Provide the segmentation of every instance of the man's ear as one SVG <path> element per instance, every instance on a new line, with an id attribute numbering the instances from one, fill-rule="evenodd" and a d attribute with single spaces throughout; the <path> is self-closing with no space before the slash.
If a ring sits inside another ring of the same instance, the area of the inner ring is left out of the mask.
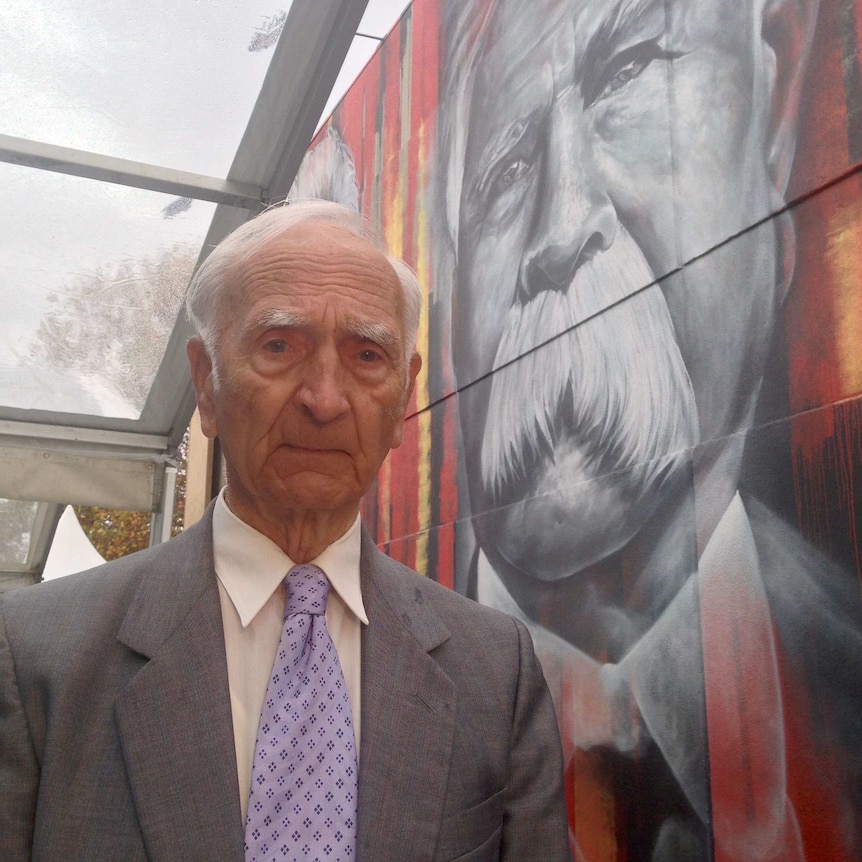
<path id="1" fill-rule="evenodd" d="M 406 411 L 414 390 L 417 377 L 422 366 L 422 359 L 419 353 L 414 353 L 410 361 L 407 386 L 403 397 L 402 408 L 393 435 L 393 440 L 391 448 L 399 448 L 403 440 L 403 429 Z"/>
<path id="2" fill-rule="evenodd" d="M 213 372 L 211 359 L 200 337 L 195 336 L 187 342 L 187 355 L 189 360 L 193 385 L 195 390 L 202 431 L 209 438 L 214 438 L 218 435 L 213 394 Z"/>
<path id="3" fill-rule="evenodd" d="M 795 153 L 800 103 L 804 87 L 809 52 L 814 34 L 819 0 L 763 0 L 761 31 L 762 49 L 762 73 L 766 75 L 769 88 L 770 112 L 767 116 L 769 123 L 767 138 L 767 163 L 773 187 L 783 205 Z"/>

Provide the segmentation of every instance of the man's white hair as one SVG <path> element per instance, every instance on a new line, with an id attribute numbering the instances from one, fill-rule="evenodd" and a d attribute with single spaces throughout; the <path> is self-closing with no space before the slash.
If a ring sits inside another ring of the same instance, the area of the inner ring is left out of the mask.
<path id="1" fill-rule="evenodd" d="M 217 245 L 196 272 L 187 291 L 185 302 L 186 313 L 195 331 L 200 337 L 211 359 L 216 355 L 222 326 L 221 313 L 226 293 L 236 286 L 229 283 L 231 273 L 254 257 L 265 245 L 294 227 L 308 221 L 322 221 L 337 225 L 369 243 L 384 255 L 394 270 L 401 288 L 403 300 L 403 326 L 405 357 L 408 361 L 414 351 L 421 310 L 421 289 L 414 271 L 402 260 L 386 254 L 383 242 L 365 218 L 350 208 L 330 201 L 312 200 L 293 204 L 274 205 L 235 230 Z"/>

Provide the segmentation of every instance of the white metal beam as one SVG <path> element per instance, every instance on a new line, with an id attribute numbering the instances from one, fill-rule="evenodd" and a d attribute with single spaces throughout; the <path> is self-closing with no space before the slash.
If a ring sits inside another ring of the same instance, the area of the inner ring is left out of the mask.
<path id="1" fill-rule="evenodd" d="M 155 507 L 164 459 L 155 455 L 143 456 L 112 457 L 97 451 L 81 453 L 50 448 L 19 447 L 0 444 L 0 498 L 102 507 L 110 509 L 152 511 Z"/>
<path id="2" fill-rule="evenodd" d="M 130 432 L 39 423 L 0 420 L 0 439 L 5 441 L 16 440 L 26 445 L 32 445 L 34 441 L 40 441 L 40 445 L 55 446 L 63 446 L 68 444 L 105 449 L 118 449 L 163 453 L 168 449 L 168 438 L 163 435 Z"/>
<path id="3" fill-rule="evenodd" d="M 228 176 L 263 187 L 266 200 L 277 201 L 286 197 L 368 4 L 368 0 L 294 0 L 251 118 Z"/>
<path id="4" fill-rule="evenodd" d="M 0 134 L 0 161 L 138 188 L 256 211 L 261 207 L 262 189 L 252 184 L 211 177 L 26 139 Z"/>

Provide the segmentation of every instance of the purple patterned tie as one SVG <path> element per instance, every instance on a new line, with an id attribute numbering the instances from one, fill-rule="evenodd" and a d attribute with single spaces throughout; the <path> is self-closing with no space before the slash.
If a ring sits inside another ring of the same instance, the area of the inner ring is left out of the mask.
<path id="1" fill-rule="evenodd" d="M 355 855 L 357 788 L 357 759 L 349 699 L 337 652 L 327 630 L 324 615 L 330 583 L 321 569 L 309 564 L 292 567 L 283 584 L 287 595 L 282 633 L 264 701 L 257 735 L 245 835 L 245 862 L 271 862 L 278 859 L 293 862 L 353 862 Z"/>

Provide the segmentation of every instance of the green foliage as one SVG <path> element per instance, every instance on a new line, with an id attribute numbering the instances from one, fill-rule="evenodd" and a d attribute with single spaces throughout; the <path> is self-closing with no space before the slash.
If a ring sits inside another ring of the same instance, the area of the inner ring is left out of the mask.
<path id="1" fill-rule="evenodd" d="M 145 512 L 123 511 L 75 506 L 74 510 L 85 533 L 98 552 L 107 560 L 112 560 L 147 547 L 149 543 L 150 523 L 150 513 Z"/>
<path id="2" fill-rule="evenodd" d="M 107 560 L 112 560 L 148 547 L 150 538 L 151 512 L 112 510 L 94 507 L 75 506 L 74 510 L 83 530 L 97 551 Z M 188 431 L 179 445 L 176 485 L 174 499 L 175 505 L 171 535 L 176 536 L 183 530 L 183 524 L 187 475 L 188 435 Z"/>

